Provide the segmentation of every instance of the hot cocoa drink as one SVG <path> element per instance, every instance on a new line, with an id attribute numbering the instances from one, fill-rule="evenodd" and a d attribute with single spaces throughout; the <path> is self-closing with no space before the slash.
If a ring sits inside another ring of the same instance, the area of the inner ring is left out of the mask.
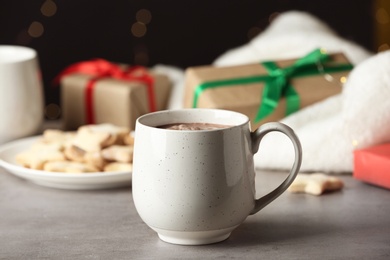
<path id="1" fill-rule="evenodd" d="M 180 123 L 170 124 L 159 126 L 157 127 L 160 128 L 174 130 L 208 130 L 221 129 L 230 127 L 232 126 L 219 124 L 205 123 L 200 123 L 196 122 L 194 123 Z"/>

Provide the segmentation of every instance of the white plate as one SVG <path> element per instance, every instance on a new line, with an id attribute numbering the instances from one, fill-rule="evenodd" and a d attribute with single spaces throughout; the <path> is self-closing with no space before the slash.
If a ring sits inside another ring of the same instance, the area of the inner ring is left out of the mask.
<path id="1" fill-rule="evenodd" d="M 118 172 L 102 172 L 79 174 L 81 173 L 60 173 L 29 169 L 17 164 L 15 160 L 15 156 L 22 151 L 27 149 L 40 138 L 40 136 L 36 136 L 10 142 L 1 146 L 0 147 L 0 165 L 9 172 L 15 175 L 40 185 L 49 187 L 65 189 L 82 190 L 102 189 L 119 187 L 130 186 L 131 182 L 132 173 L 128 171 Z"/>

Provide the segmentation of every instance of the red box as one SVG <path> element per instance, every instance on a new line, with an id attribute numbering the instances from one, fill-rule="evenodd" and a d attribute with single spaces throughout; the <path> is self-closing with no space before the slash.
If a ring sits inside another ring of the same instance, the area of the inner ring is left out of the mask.
<path id="1" fill-rule="evenodd" d="M 390 189 L 390 143 L 385 143 L 387 144 L 383 144 L 367 148 L 354 151 L 354 168 L 353 177 L 368 183 L 383 187 Z"/>

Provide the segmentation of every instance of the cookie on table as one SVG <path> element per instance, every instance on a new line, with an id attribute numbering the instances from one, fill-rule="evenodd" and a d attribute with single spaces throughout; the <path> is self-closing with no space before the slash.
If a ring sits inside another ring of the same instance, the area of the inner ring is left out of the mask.
<path id="1" fill-rule="evenodd" d="M 305 193 L 315 195 L 320 195 L 326 192 L 340 190 L 343 188 L 344 184 L 342 180 L 334 176 L 330 176 L 323 173 L 317 173 L 307 174 L 299 173 L 294 181 L 287 190 L 293 193 Z"/>

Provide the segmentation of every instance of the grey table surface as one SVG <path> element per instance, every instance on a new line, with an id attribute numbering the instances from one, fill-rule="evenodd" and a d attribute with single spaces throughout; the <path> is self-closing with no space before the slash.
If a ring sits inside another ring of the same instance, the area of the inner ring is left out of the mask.
<path id="1" fill-rule="evenodd" d="M 182 246 L 169 244 L 161 241 L 155 233 L 145 225 L 137 213 L 132 198 L 131 187 L 105 190 L 83 191 L 65 190 L 43 187 L 22 179 L 0 169 L 0 259 L 189 259 L 239 258 L 244 259 L 390 259 L 390 191 L 363 183 L 354 179 L 350 176 L 341 176 L 345 183 L 345 188 L 341 191 L 318 196 L 286 192 L 256 215 L 249 216 L 242 225 L 235 229 L 227 240 L 215 244 L 200 246 Z M 256 185 L 258 196 L 264 195 L 285 178 L 286 172 L 258 171 L 256 179 Z"/>

